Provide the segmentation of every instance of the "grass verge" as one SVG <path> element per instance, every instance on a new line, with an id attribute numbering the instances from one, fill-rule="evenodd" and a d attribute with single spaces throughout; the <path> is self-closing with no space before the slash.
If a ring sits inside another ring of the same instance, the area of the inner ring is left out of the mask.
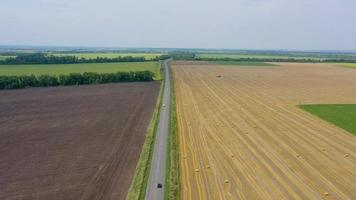
<path id="1" fill-rule="evenodd" d="M 234 61 L 212 61 L 211 63 L 219 65 L 225 65 L 242 66 L 277 66 L 277 65 L 269 63 L 263 62 L 256 62 Z"/>
<path id="2" fill-rule="evenodd" d="M 315 115 L 322 119 L 323 119 L 335 125 L 340 127 L 353 134 L 354 135 L 356 135 L 356 104 L 316 104 L 314 105 L 299 105 L 299 107 L 306 111 Z"/>
<path id="3" fill-rule="evenodd" d="M 158 120 L 160 115 L 160 111 L 162 102 L 163 91 L 164 85 L 164 80 L 161 83 L 159 94 L 154 112 L 153 111 L 153 116 L 148 127 L 147 134 L 142 149 L 139 160 L 136 167 L 134 176 L 126 198 L 128 200 L 144 200 L 145 196 L 151 166 L 152 158 L 153 154 L 155 137 L 158 124 Z M 162 66 L 161 68 L 161 74 L 162 72 Z M 160 65 L 163 66 L 161 62 Z"/>
<path id="4" fill-rule="evenodd" d="M 176 116 L 175 97 L 174 87 L 173 74 L 170 70 L 171 79 L 172 79 L 171 87 L 170 116 L 170 122 L 169 120 L 170 132 L 168 138 L 167 152 L 165 184 L 164 199 L 171 200 L 176 200 L 180 199 L 179 193 L 180 191 L 180 185 L 179 162 L 179 150 L 178 129 Z"/>

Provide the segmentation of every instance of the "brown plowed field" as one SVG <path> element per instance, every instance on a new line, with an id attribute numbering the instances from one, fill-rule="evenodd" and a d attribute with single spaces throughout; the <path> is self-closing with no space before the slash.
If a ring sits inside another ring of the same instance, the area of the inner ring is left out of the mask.
<path id="1" fill-rule="evenodd" d="M 141 150 L 145 137 L 146 129 L 151 118 L 159 88 L 159 82 L 149 83 L 126 83 L 69 87 L 42 88 L 6 91 L 0 91 L 0 200 L 24 199 L 29 200 L 46 200 L 125 199 Z"/>
<path id="2" fill-rule="evenodd" d="M 172 65 L 175 85 L 177 117 L 179 132 L 181 179 L 181 199 L 203 200 L 240 199 L 252 200 L 257 199 L 334 199 L 349 200 L 356 199 L 356 137 L 351 134 L 296 107 L 300 103 L 356 103 L 356 70 L 324 64 L 295 64 L 279 63 L 280 67 L 242 67 L 210 65 L 206 63 L 191 63 L 177 62 Z"/>

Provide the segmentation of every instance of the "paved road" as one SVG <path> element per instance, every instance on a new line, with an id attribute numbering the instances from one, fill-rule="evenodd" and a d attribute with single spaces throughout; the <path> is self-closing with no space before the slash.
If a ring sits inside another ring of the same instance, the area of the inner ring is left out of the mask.
<path id="1" fill-rule="evenodd" d="M 151 168 L 147 188 L 145 198 L 147 200 L 163 200 L 164 192 L 165 185 L 164 184 L 165 176 L 166 154 L 167 139 L 169 131 L 169 121 L 170 99 L 170 91 L 171 83 L 169 70 L 168 61 L 164 61 L 165 76 L 165 80 L 164 78 L 165 83 L 164 87 L 162 103 L 162 109 L 161 109 L 159 122 L 156 134 L 154 149 Z M 161 183 L 163 186 L 162 188 L 157 188 L 157 183 Z"/>

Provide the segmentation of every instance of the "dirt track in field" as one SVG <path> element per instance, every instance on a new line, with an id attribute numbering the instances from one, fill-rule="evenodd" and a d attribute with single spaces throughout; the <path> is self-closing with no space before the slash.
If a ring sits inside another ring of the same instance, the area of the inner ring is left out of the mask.
<path id="1" fill-rule="evenodd" d="M 302 103 L 356 103 L 356 70 L 332 66 L 325 64 L 295 64 L 279 63 L 281 67 L 250 67 L 216 66 L 205 63 L 193 63 L 177 62 L 172 65 L 174 79 L 177 107 L 177 116 L 179 131 L 181 179 L 181 199 L 207 200 L 230 199 L 338 199 L 356 199 L 356 137 L 341 129 L 299 109 L 295 105 Z"/>
<path id="2" fill-rule="evenodd" d="M 0 200 L 26 199 L 47 200 L 125 199 L 141 150 L 145 137 L 147 126 L 151 118 L 159 88 L 159 82 L 149 83 L 126 83 L 84 86 L 28 89 L 8 91 L 0 91 Z"/>

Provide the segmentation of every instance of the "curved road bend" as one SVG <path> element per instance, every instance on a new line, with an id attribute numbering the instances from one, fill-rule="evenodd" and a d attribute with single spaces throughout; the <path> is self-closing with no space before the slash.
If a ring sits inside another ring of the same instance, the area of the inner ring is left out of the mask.
<path id="1" fill-rule="evenodd" d="M 169 132 L 170 102 L 171 83 L 168 62 L 171 60 L 165 60 L 164 63 L 165 76 L 164 79 L 165 83 L 164 87 L 162 103 L 162 107 L 160 113 L 160 117 L 155 138 L 154 150 L 153 154 L 152 161 L 148 183 L 146 191 L 145 200 L 163 200 L 164 195 L 165 181 L 166 152 L 167 140 Z M 162 188 L 158 188 L 157 186 L 158 182 L 164 186 Z"/>

